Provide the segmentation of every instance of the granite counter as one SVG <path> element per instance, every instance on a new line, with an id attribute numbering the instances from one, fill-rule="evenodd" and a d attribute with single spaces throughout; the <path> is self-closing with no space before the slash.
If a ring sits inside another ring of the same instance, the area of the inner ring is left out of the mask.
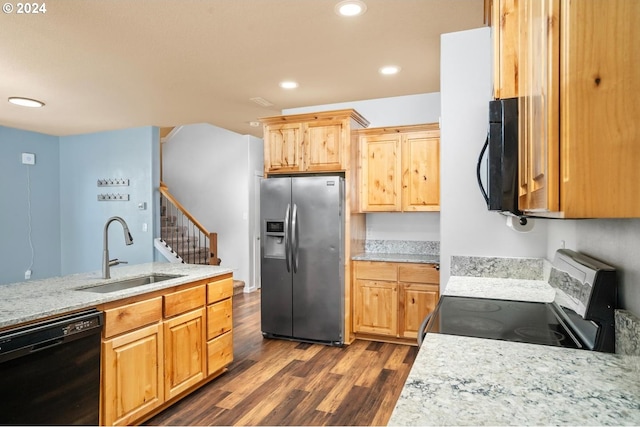
<path id="1" fill-rule="evenodd" d="M 389 262 L 421 263 L 432 264 L 439 264 L 439 255 L 429 254 L 414 254 L 392 253 L 363 253 L 352 257 L 352 260 L 357 261 L 366 261 Z"/>
<path id="2" fill-rule="evenodd" d="M 163 289 L 199 280 L 206 279 L 233 272 L 231 269 L 216 266 L 173 263 L 148 263 L 136 265 L 111 268 L 111 279 L 101 279 L 101 272 L 82 273 L 32 281 L 0 285 L 0 328 L 2 328 L 96 306 L 108 302 Z M 77 290 L 79 289 L 157 273 L 162 274 L 180 275 L 180 277 L 137 287 L 109 293 L 100 293 Z"/>
<path id="3" fill-rule="evenodd" d="M 388 425 L 640 425 L 640 383 L 638 379 L 638 358 L 614 354 L 541 345 L 439 334 L 427 334 L 390 419 Z M 552 302 L 556 292 L 544 280 L 508 279 L 485 277 L 467 277 L 451 276 L 443 294 L 449 295 L 540 302 Z"/>
<path id="4" fill-rule="evenodd" d="M 640 425 L 640 382 L 627 358 L 613 354 L 521 343 L 437 334 L 427 334 L 388 425 Z"/>

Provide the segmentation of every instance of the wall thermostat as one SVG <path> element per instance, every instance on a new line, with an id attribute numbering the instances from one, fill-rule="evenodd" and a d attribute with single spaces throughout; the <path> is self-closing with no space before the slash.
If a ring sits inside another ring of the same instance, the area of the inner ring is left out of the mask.
<path id="1" fill-rule="evenodd" d="M 33 165 L 35 164 L 35 154 L 33 153 L 22 153 L 22 164 Z"/>

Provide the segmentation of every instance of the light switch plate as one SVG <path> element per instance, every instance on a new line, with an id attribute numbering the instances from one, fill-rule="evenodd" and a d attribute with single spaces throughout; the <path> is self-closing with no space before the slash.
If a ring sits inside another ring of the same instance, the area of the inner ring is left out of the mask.
<path id="1" fill-rule="evenodd" d="M 35 154 L 33 153 L 22 153 L 22 164 L 30 165 L 34 165 L 35 163 Z"/>

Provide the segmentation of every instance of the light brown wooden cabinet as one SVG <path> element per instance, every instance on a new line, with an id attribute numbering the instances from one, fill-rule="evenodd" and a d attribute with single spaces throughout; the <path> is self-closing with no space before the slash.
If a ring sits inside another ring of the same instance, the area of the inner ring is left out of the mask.
<path id="1" fill-rule="evenodd" d="M 164 401 L 164 382 L 162 369 L 163 353 L 163 336 L 161 326 L 158 322 L 153 324 L 103 341 L 102 347 L 103 367 L 102 395 L 102 425 L 128 425 L 161 405 Z"/>
<path id="2" fill-rule="evenodd" d="M 165 401 L 163 372 L 164 348 L 162 326 L 162 297 L 157 297 L 109 308 L 104 310 L 105 320 L 102 347 L 102 402 L 101 425 L 127 425 L 158 407 Z"/>
<path id="3" fill-rule="evenodd" d="M 264 126 L 264 147 L 265 175 L 284 173 L 336 172 L 348 170 L 351 157 L 351 131 L 359 128 L 368 126 L 368 122 L 354 110 L 339 110 L 326 112 L 269 117 L 260 119 Z"/>
<path id="4" fill-rule="evenodd" d="M 227 277 L 207 284 L 207 356 L 208 360 L 207 367 L 207 375 L 213 375 L 228 366 L 233 360 L 233 336 L 232 327 L 233 325 L 232 310 L 233 281 L 232 277 Z"/>
<path id="5" fill-rule="evenodd" d="M 356 338 L 407 343 L 415 345 L 419 326 L 426 315 L 435 309 L 439 296 L 439 272 L 433 264 L 396 263 L 372 261 L 353 261 L 354 286 L 353 325 Z"/>
<path id="6" fill-rule="evenodd" d="M 611 218 L 640 217 L 640 198 L 634 196 L 640 191 L 640 121 L 640 98 L 632 95 L 640 92 L 640 81 L 637 77 L 640 54 L 640 31 L 634 18 L 640 15 L 640 2 L 635 0 L 587 1 L 547 0 L 520 0 L 518 6 L 519 54 L 518 58 L 520 131 L 519 207 L 529 215 L 566 218 Z"/>
<path id="7" fill-rule="evenodd" d="M 519 80 L 518 63 L 519 40 L 520 38 L 519 29 L 518 0 L 493 0 L 491 3 L 491 23 L 493 47 L 493 91 L 495 99 L 502 99 L 516 97 L 518 96 L 518 84 Z"/>
<path id="8" fill-rule="evenodd" d="M 176 396 L 204 379 L 206 371 L 206 355 L 204 350 L 206 338 L 205 303 L 205 284 L 164 295 L 164 324 L 165 362 L 164 366 L 165 380 L 165 399 L 168 400 Z"/>
<path id="9" fill-rule="evenodd" d="M 222 276 L 105 304 L 99 307 L 105 314 L 105 322 L 103 330 L 102 353 L 101 425 L 131 425 L 141 421 L 185 396 L 189 390 L 193 390 L 224 372 L 233 359 L 232 322 L 232 274 Z"/>
<path id="10" fill-rule="evenodd" d="M 423 125 L 364 129 L 358 131 L 360 157 L 358 186 L 361 212 L 424 211 L 439 211 L 439 145 L 440 137 L 438 124 Z"/>

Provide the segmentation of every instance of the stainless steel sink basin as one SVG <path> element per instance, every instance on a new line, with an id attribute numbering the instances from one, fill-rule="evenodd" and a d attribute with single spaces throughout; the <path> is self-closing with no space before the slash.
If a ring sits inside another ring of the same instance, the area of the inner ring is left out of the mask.
<path id="1" fill-rule="evenodd" d="M 95 286 L 77 289 L 81 291 L 101 293 L 107 293 L 119 291 L 168 280 L 180 277 L 183 275 L 157 274 L 152 274 L 150 275 L 123 280 Z"/>

